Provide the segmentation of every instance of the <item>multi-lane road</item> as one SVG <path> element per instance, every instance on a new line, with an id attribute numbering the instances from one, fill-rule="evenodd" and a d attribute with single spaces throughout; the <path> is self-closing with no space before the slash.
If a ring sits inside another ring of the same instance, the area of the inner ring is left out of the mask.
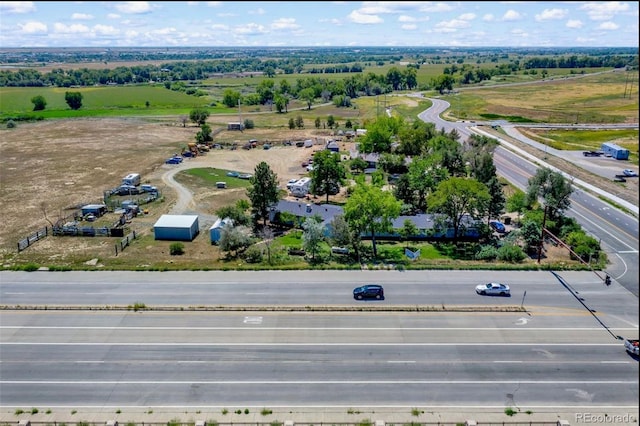
<path id="1" fill-rule="evenodd" d="M 8 310 L 0 312 L 0 406 L 149 407 L 158 406 L 326 406 L 354 407 L 413 406 L 506 407 L 576 409 L 592 408 L 638 412 L 638 361 L 626 354 L 618 337 L 638 336 L 637 299 L 618 283 L 606 288 L 589 272 L 483 272 L 481 280 L 503 280 L 511 283 L 513 295 L 509 298 L 478 296 L 473 290 L 479 279 L 477 271 L 273 271 L 268 274 L 261 272 L 138 272 L 0 273 L 2 304 L 10 307 L 37 305 L 49 310 Z M 385 286 L 385 301 L 354 302 L 351 292 L 355 285 L 374 281 Z M 114 309 L 136 303 L 165 310 L 130 311 Z M 495 312 L 459 312 L 453 307 L 495 307 Z M 101 307 L 105 310 L 52 310 L 60 306 Z M 345 311 L 347 307 L 395 308 L 388 311 Z M 416 306 L 451 309 L 443 312 L 415 312 Z M 235 311 L 196 310 L 218 306 L 236 307 Z M 291 309 L 291 312 L 261 309 L 266 306 Z M 527 311 L 507 311 L 509 307 L 522 307 Z M 323 311 L 334 306 L 340 311 Z"/>

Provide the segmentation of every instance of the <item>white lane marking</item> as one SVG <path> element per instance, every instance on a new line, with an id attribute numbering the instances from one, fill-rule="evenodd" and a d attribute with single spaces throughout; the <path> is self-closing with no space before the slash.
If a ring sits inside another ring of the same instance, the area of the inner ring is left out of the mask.
<path id="1" fill-rule="evenodd" d="M 287 346 L 291 347 L 300 346 L 308 347 L 321 346 L 341 346 L 345 347 L 356 346 L 374 347 L 383 346 L 416 346 L 420 347 L 437 346 L 535 346 L 574 347 L 578 346 L 583 347 L 620 347 L 621 343 L 542 343 L 538 342 L 522 343 L 487 343 L 483 342 L 447 343 L 403 343 L 399 342 L 381 343 L 333 343 L 329 342 L 325 343 L 287 343 L 283 342 L 269 343 L 244 343 L 228 342 L 212 343 L 208 342 L 204 343 L 184 342 L 179 343 L 155 342 L 110 342 L 106 343 L 100 342 L 49 342 L 45 343 L 41 342 L 0 342 L 0 345 L 13 346 L 196 346 L 215 347 L 226 346 L 235 347 L 258 346 L 266 347 L 273 346 L 280 347 Z"/>
<path id="2" fill-rule="evenodd" d="M 593 380 L 578 381 L 512 380 L 497 381 L 489 380 L 485 381 L 465 380 L 456 381 L 446 380 L 347 380 L 343 381 L 339 380 L 287 381 L 275 380 L 253 381 L 220 381 L 216 380 L 210 381 L 96 381 L 35 381 L 27 380 L 23 381 L 13 380 L 7 381 L 0 381 L 0 384 L 54 384 L 58 385 L 73 384 L 97 384 L 112 385 L 135 384 L 190 385 L 264 385 L 320 384 L 425 384 L 467 385 L 470 384 L 508 384 L 512 385 L 525 384 L 543 384 L 541 385 L 577 384 L 618 385 L 639 384 L 638 380 L 605 380 L 601 381 Z"/>
<path id="3" fill-rule="evenodd" d="M 301 330 L 305 331 L 314 330 L 329 330 L 334 331 L 338 330 L 353 331 L 452 331 L 501 331 L 518 330 L 519 332 L 530 331 L 602 331 L 602 327 L 570 327 L 548 328 L 540 327 L 523 329 L 519 327 L 413 327 L 409 328 L 401 327 L 239 327 L 235 326 L 223 327 L 166 327 L 144 326 L 121 327 L 95 326 L 0 326 L 0 329 L 25 329 L 36 330 L 41 329 L 45 330 L 54 329 L 67 330 L 65 329 L 92 330 L 262 330 L 286 330 L 290 331 Z M 621 328 L 619 327 L 609 327 L 613 330 L 624 331 L 638 331 L 638 326 Z M 261 317 L 245 317 L 245 321 L 249 318 L 263 318 Z"/>

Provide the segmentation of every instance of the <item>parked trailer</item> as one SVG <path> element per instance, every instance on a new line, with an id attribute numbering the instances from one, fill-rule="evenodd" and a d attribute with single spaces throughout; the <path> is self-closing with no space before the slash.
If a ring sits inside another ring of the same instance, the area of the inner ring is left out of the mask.
<path id="1" fill-rule="evenodd" d="M 137 186 L 140 184 L 141 180 L 140 174 L 136 173 L 132 173 L 125 176 L 122 180 L 122 185 L 126 185 Z"/>

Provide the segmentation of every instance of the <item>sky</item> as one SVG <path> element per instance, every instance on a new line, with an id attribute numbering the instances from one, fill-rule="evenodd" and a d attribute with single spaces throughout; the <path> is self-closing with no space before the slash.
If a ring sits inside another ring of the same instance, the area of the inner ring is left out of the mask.
<path id="1" fill-rule="evenodd" d="M 253 1 L 167 2 L 163 1 L 97 2 L 70 1 L 22 2 L 0 1 L 0 48 L 25 47 L 235 47 L 409 46 L 459 47 L 639 47 L 638 1 L 540 2 L 536 1 L 428 2 L 397 1 L 393 2 L 325 2 Z"/>

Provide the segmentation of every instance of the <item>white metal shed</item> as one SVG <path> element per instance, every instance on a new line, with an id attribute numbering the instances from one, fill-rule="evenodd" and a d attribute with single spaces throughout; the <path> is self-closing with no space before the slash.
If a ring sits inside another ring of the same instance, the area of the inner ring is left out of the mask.
<path id="1" fill-rule="evenodd" d="M 199 233 L 198 215 L 162 215 L 156 222 L 154 225 L 154 232 L 155 240 L 186 241 L 192 241 Z"/>

